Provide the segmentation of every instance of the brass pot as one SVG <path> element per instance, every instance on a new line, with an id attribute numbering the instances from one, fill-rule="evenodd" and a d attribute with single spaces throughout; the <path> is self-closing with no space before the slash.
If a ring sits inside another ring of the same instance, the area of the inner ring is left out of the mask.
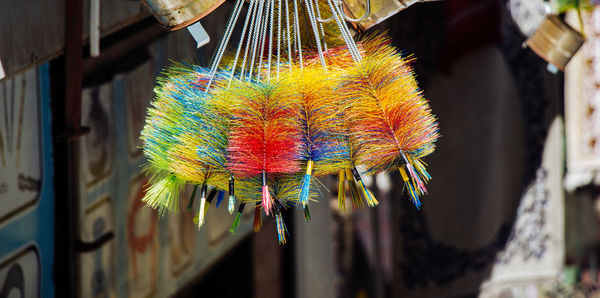
<path id="1" fill-rule="evenodd" d="M 542 24 L 525 43 L 538 55 L 549 63 L 555 66 L 562 71 L 584 42 L 585 40 L 582 34 L 567 24 L 560 18 L 554 15 L 548 15 Z"/>
<path id="2" fill-rule="evenodd" d="M 176 30 L 192 24 L 207 15 L 223 3 L 226 1 L 224 0 L 142 0 L 161 25 L 170 30 Z"/>
<path id="3" fill-rule="evenodd" d="M 353 18 L 357 18 L 363 15 L 366 10 L 367 1 L 370 1 L 371 8 L 368 16 L 353 24 L 363 30 L 367 30 L 412 5 L 421 2 L 428 2 L 441 1 L 439 0 L 341 0 L 344 4 L 347 15 Z"/>

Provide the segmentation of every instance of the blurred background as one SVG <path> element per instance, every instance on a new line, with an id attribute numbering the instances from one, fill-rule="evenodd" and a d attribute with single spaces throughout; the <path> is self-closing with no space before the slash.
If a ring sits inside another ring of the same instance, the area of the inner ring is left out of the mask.
<path id="1" fill-rule="evenodd" d="M 307 224 L 298 211 L 284 214 L 290 233 L 287 245 L 278 246 L 274 221 L 266 220 L 262 232 L 251 232 L 252 214 L 245 214 L 236 235 L 228 232 L 232 218 L 223 207 L 209 213 L 205 227 L 199 232 L 189 212 L 160 216 L 141 202 L 146 180 L 141 170 L 144 160 L 139 137 L 158 73 L 171 61 L 186 60 L 208 65 L 233 9 L 233 0 L 208 7 L 199 20 L 211 41 L 199 48 L 188 31 L 154 18 L 150 10 L 138 0 L 4 0 L 0 2 L 0 297 L 287 297 L 306 298 L 337 297 L 600 297 L 598 270 L 600 263 L 600 12 L 594 1 L 555 1 L 555 7 L 542 0 L 503 0 L 387 1 L 397 6 L 375 13 L 354 31 L 388 32 L 395 46 L 417 58 L 413 65 L 419 83 L 439 120 L 441 137 L 434 153 L 425 159 L 433 179 L 418 211 L 406 196 L 398 172 L 364 178 L 381 205 L 360 210 L 339 210 L 336 191 L 327 191 L 311 211 L 313 221 Z M 539 32 L 551 14 L 562 35 Z M 335 177 L 322 181 L 335 190 Z M 349 8 L 364 1 L 347 1 Z"/>

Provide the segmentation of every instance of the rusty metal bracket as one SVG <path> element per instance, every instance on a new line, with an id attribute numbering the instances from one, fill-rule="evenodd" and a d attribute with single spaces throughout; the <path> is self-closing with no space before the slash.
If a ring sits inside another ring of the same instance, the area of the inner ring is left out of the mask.
<path id="1" fill-rule="evenodd" d="M 65 92 L 64 119 L 61 133 L 57 134 L 57 138 L 62 141 L 71 141 L 89 132 L 90 128 L 81 126 L 81 105 L 82 83 L 83 53 L 82 54 L 83 31 L 83 0 L 66 0 L 65 25 Z"/>

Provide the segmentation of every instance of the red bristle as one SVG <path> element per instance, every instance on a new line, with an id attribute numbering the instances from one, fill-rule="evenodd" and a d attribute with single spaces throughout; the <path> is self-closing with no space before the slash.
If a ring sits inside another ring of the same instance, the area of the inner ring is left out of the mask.
<path id="1" fill-rule="evenodd" d="M 263 84 L 255 84 L 248 82 L 239 82 L 231 88 L 237 89 L 236 96 L 240 97 L 241 104 L 232 109 L 233 118 L 228 150 L 230 155 L 229 168 L 236 176 L 246 178 L 258 175 L 264 171 L 266 174 L 293 173 L 299 171 L 298 155 L 300 143 L 300 133 L 297 125 L 295 105 L 286 86 L 269 83 Z"/>

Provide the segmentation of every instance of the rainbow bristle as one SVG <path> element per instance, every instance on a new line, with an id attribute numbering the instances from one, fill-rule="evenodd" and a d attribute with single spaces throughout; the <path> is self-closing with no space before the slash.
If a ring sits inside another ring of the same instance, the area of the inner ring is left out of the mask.
<path id="1" fill-rule="evenodd" d="M 402 164 L 407 164 L 406 169 L 410 182 L 406 183 L 413 202 L 419 202 L 417 194 L 426 192 L 425 186 L 410 162 L 404 160 L 411 160 L 416 153 L 431 152 L 438 137 L 438 126 L 435 118 L 432 114 L 428 104 L 418 87 L 411 68 L 408 63 L 411 59 L 405 59 L 391 46 L 384 44 L 371 47 L 363 61 L 355 66 L 345 69 L 343 78 L 340 82 L 340 90 L 348 100 L 349 114 L 350 140 L 359 147 L 356 156 L 356 164 L 365 165 L 367 173 L 372 174 L 397 168 Z M 426 173 L 420 168 L 419 173 Z"/>
<path id="2" fill-rule="evenodd" d="M 185 128 L 177 137 L 175 144 L 168 152 L 171 162 L 170 169 L 187 181 L 198 184 L 207 182 L 217 187 L 221 190 L 225 189 L 229 175 L 226 168 L 227 160 L 227 151 L 229 127 L 229 117 L 228 110 L 221 107 L 225 104 L 230 104 L 230 100 L 224 100 L 219 92 L 223 87 L 219 84 L 221 77 L 216 75 L 216 82 L 213 86 L 214 92 L 207 93 L 203 85 L 186 88 L 182 88 L 180 101 L 184 103 L 185 110 L 179 124 Z"/>
<path id="3" fill-rule="evenodd" d="M 161 74 L 157 79 L 158 85 L 155 89 L 155 98 L 151 104 L 146 119 L 146 123 L 140 137 L 144 142 L 144 146 L 143 151 L 148 160 L 150 166 L 158 170 L 168 170 L 170 162 L 167 153 L 171 147 L 177 143 L 177 138 L 184 128 L 181 124 L 185 114 L 189 107 L 188 94 L 190 91 L 202 87 L 209 75 L 206 69 L 199 67 L 182 64 L 174 64 Z M 203 92 L 201 96 L 193 98 L 195 104 L 200 108 L 204 103 L 205 96 Z"/>
<path id="4" fill-rule="evenodd" d="M 336 99 L 339 95 L 335 89 L 336 82 L 330 73 L 325 73 L 319 68 L 306 68 L 301 71 L 297 71 L 286 77 L 287 80 L 291 80 L 299 108 L 298 117 L 301 130 L 301 139 L 300 156 L 306 163 L 307 173 L 319 176 L 329 175 L 337 172 L 341 164 L 345 163 L 346 148 L 340 145 L 344 140 L 344 133 L 343 120 L 340 116 L 344 108 Z"/>
<path id="5" fill-rule="evenodd" d="M 391 44 L 391 39 L 383 35 L 368 36 L 354 45 L 346 30 L 341 38 L 332 36 L 321 28 L 337 28 L 339 21 L 315 25 L 311 2 L 305 2 L 304 14 L 285 10 L 286 15 L 293 18 L 294 32 L 284 32 L 281 41 L 282 24 L 270 24 L 268 18 L 281 11 L 280 2 L 253 2 L 244 26 L 254 17 L 248 36 L 243 33 L 238 51 L 221 60 L 225 46 L 219 47 L 212 70 L 189 64 L 174 64 L 158 77 L 155 96 L 147 115 L 142 137 L 146 160 L 145 170 L 150 178 L 143 201 L 161 213 L 177 210 L 180 191 L 185 184 L 195 185 L 188 203 L 188 209 L 192 209 L 198 188 L 200 193 L 199 209 L 194 221 L 199 228 L 204 225 L 209 208 L 215 197 L 217 209 L 221 204 L 228 188 L 227 207 L 229 214 L 235 213 L 236 200 L 239 206 L 229 230 L 233 234 L 237 230 L 246 204 L 254 204 L 253 231 L 260 231 L 263 224 L 262 211 L 275 219 L 279 244 L 286 244 L 289 235 L 282 214 L 286 208 L 302 208 L 306 220 L 311 221 L 309 201 L 315 201 L 320 177 L 337 173 L 339 181 L 338 202 L 340 209 L 346 210 L 346 186 L 349 191 L 353 209 L 378 205 L 375 195 L 368 190 L 361 176 L 399 169 L 408 195 L 418 209 L 421 205 L 420 197 L 427 193 L 426 184 L 431 178 L 422 159 L 435 150 L 435 142 L 439 136 L 437 121 L 417 84 L 410 65 L 414 58 L 401 55 Z M 220 62 L 229 61 L 230 68 L 221 68 Z M 317 7 L 328 7 L 328 3 L 316 1 Z M 317 50 L 305 48 L 312 43 L 319 46 Z M 298 9 L 297 4 L 286 0 L 286 4 Z M 242 58 L 239 54 L 245 43 L 247 47 Z M 297 22 L 313 22 L 301 28 Z M 289 55 L 280 55 L 281 48 Z M 348 46 L 338 46 L 343 40 Z M 240 1 L 234 11 L 242 7 Z M 253 49 L 248 57 L 248 46 Z M 275 38 L 272 29 L 278 30 Z M 277 54 L 273 63 L 274 49 Z"/>
<path id="6" fill-rule="evenodd" d="M 147 120 L 141 137 L 144 142 L 144 153 L 148 160 L 146 167 L 148 173 L 152 175 L 163 172 L 170 172 L 179 180 L 176 184 L 187 182 L 198 184 L 205 182 L 201 179 L 193 179 L 199 177 L 205 177 L 204 172 L 197 169 L 204 169 L 193 157 L 193 153 L 189 153 L 185 151 L 194 152 L 184 145 L 185 135 L 189 133 L 190 114 L 205 110 L 209 94 L 202 91 L 209 77 L 208 71 L 201 67 L 182 64 L 175 64 L 169 68 L 157 79 L 158 85 L 155 89 L 155 98 L 148 112 Z M 150 206 L 157 205 L 151 201 L 162 197 L 176 202 L 178 194 L 167 194 L 168 189 L 157 179 L 151 179 L 151 193 L 147 200 Z M 167 209 L 172 209 L 172 203 L 167 203 Z M 162 184 L 154 186 L 155 182 Z M 160 191 L 164 191 L 161 196 Z"/>
<path id="7" fill-rule="evenodd" d="M 338 115 L 342 107 L 330 99 L 336 97 L 333 80 L 319 68 L 306 68 L 295 71 L 288 75 L 284 76 L 284 80 L 288 80 L 295 91 L 293 95 L 297 98 L 299 124 L 301 129 L 300 157 L 306 163 L 306 174 L 303 178 L 299 201 L 302 206 L 307 206 L 311 177 L 314 171 L 316 176 L 333 174 L 344 160 L 344 148 L 338 145 L 343 138 L 341 122 Z"/>

